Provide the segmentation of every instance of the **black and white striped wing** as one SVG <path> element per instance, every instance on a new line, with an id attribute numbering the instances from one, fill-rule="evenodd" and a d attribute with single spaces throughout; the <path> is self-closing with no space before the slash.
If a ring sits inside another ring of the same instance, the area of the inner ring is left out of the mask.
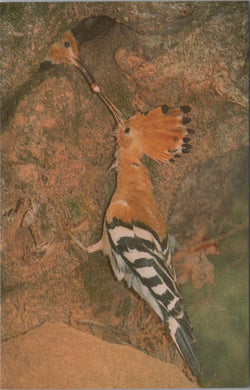
<path id="1" fill-rule="evenodd" d="M 143 299 L 145 299 L 162 320 L 176 345 L 184 359 L 186 360 L 194 375 L 198 376 L 200 372 L 200 364 L 193 352 L 190 342 L 194 338 L 193 329 L 186 313 L 183 308 L 183 304 L 176 281 L 175 271 L 172 265 L 170 252 L 167 238 L 161 243 L 156 233 L 149 228 L 140 223 L 126 224 L 119 220 L 114 219 L 111 223 L 106 225 L 107 236 L 111 247 L 110 261 L 114 272 L 118 280 L 124 279 Z"/>
<path id="2" fill-rule="evenodd" d="M 114 219 L 107 227 L 108 238 L 112 249 L 113 261 L 112 268 L 117 267 L 116 274 L 121 271 L 129 285 L 129 287 L 133 287 L 155 310 L 157 304 L 157 313 L 165 323 L 165 315 L 178 316 L 182 316 L 183 308 L 181 299 L 171 261 L 171 254 L 168 246 L 168 242 L 167 238 L 161 243 L 156 233 L 141 224 L 136 222 L 132 225 L 126 224 L 118 220 Z"/>

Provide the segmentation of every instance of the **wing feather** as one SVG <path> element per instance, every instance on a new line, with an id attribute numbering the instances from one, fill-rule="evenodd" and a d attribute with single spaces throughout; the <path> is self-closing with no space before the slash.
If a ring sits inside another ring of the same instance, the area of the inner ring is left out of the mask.
<path id="1" fill-rule="evenodd" d="M 162 320 L 181 354 L 189 365 L 194 375 L 198 376 L 200 373 L 200 364 L 194 353 L 190 342 L 194 337 L 193 329 L 186 313 L 184 310 L 182 299 L 177 285 L 175 272 L 171 260 L 171 253 L 168 246 L 168 242 L 167 237 L 162 243 L 154 232 L 140 223 L 135 222 L 129 225 L 123 223 L 115 218 L 111 223 L 106 225 L 107 236 L 111 247 L 111 264 L 118 281 L 123 279 L 144 299 L 145 299 Z"/>
<path id="2" fill-rule="evenodd" d="M 181 298 L 171 264 L 170 255 L 170 251 L 165 241 L 163 246 L 156 234 L 140 224 L 134 223 L 130 225 L 124 224 L 120 221 L 114 219 L 111 224 L 107 225 L 108 238 L 113 252 L 114 257 L 118 255 L 122 257 L 130 273 L 134 274 L 139 282 L 141 282 L 148 288 L 151 295 L 158 303 L 160 308 L 172 314 L 180 315 L 180 310 L 182 310 Z"/>

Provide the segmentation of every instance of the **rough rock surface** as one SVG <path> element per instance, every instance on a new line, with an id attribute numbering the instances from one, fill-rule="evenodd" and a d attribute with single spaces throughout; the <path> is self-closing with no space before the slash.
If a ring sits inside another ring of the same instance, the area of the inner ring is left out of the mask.
<path id="1" fill-rule="evenodd" d="M 173 362 L 182 370 L 186 368 L 156 315 L 122 284 L 114 279 L 108 262 L 99 254 L 88 256 L 70 239 L 69 232 L 73 233 L 85 244 L 92 244 L 100 238 L 104 213 L 115 186 L 115 173 L 108 170 L 112 162 L 115 143 L 113 138 L 114 122 L 109 112 L 96 95 L 93 95 L 77 70 L 69 66 L 56 66 L 40 72 L 39 67 L 51 44 L 63 33 L 90 15 L 106 15 L 117 20 L 112 29 L 84 43 L 80 48 L 81 55 L 107 95 L 118 107 L 126 118 L 138 110 L 146 111 L 163 104 L 173 106 L 188 104 L 192 106 L 192 128 L 197 131 L 192 138 L 193 152 L 182 157 L 173 165 L 165 165 L 146 160 L 155 189 L 155 194 L 160 210 L 167 221 L 170 232 L 181 244 L 192 241 L 201 231 L 218 233 L 218 223 L 231 211 L 232 201 L 241 193 L 248 169 L 248 2 L 74 2 L 68 3 L 1 3 L 1 17 L 2 164 L 2 339 L 7 340 L 20 335 L 48 321 L 61 321 L 79 330 L 90 333 L 91 326 L 81 320 L 96 321 L 116 329 L 117 333 L 100 326 L 95 327 L 95 335 L 113 342 L 128 342 L 153 354 L 163 360 Z"/>
<path id="2" fill-rule="evenodd" d="M 45 323 L 39 328 L 31 330 L 26 334 L 2 343 L 2 389 L 33 389 L 37 388 L 46 389 L 119 388 L 197 388 L 196 384 L 188 380 L 180 370 L 171 364 L 160 361 L 133 348 L 105 342 L 93 336 L 80 332 L 61 323 Z"/>

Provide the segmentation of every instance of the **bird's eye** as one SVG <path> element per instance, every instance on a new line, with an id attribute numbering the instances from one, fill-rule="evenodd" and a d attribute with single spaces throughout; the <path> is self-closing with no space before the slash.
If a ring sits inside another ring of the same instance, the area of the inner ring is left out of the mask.
<path id="1" fill-rule="evenodd" d="M 127 135 L 130 131 L 130 128 L 128 127 L 127 128 L 126 127 L 124 131 Z"/>
<path id="2" fill-rule="evenodd" d="M 66 42 L 65 40 L 64 45 L 66 48 L 70 47 L 70 44 L 67 40 Z"/>

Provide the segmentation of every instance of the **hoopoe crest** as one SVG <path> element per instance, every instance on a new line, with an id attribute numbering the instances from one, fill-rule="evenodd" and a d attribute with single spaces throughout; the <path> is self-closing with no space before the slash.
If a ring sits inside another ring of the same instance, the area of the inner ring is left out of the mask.
<path id="1" fill-rule="evenodd" d="M 173 157 L 184 151 L 184 152 L 192 148 L 188 143 L 191 138 L 183 137 L 191 131 L 185 127 L 186 123 L 190 122 L 190 118 L 184 117 L 184 113 L 188 113 L 191 109 L 187 106 L 183 106 L 179 108 L 170 109 L 168 106 L 164 105 L 153 110 L 147 113 L 138 113 L 124 122 L 123 127 L 118 129 L 118 144 L 120 148 L 136 156 L 140 159 L 144 154 L 156 161 L 165 162 L 173 159 Z"/>

